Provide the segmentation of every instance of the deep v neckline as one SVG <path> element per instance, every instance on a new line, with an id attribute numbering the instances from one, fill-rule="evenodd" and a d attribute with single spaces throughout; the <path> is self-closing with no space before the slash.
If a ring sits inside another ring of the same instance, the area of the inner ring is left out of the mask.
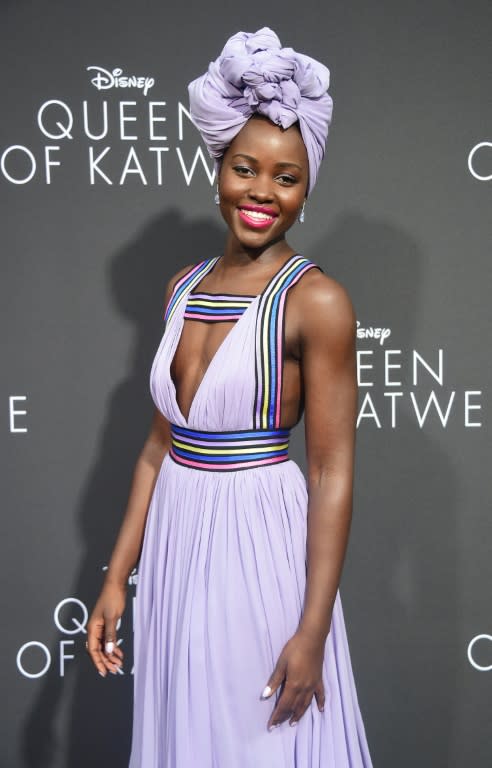
<path id="1" fill-rule="evenodd" d="M 180 415 L 186 426 L 189 426 L 189 421 L 196 402 L 205 381 L 209 375 L 210 370 L 213 368 L 219 355 L 239 324 L 242 322 L 251 309 L 258 301 L 261 295 L 256 296 L 244 312 L 233 324 L 219 344 L 211 358 L 195 391 L 191 400 L 187 416 L 183 412 L 178 401 L 178 394 L 176 384 L 172 376 L 171 371 L 182 336 L 184 326 L 186 321 L 184 317 L 184 311 L 188 294 L 183 302 L 184 306 L 179 318 L 180 326 L 176 342 L 173 348 L 171 360 L 169 366 L 169 378 L 171 382 L 173 390 L 175 404 Z M 188 322 L 197 322 L 194 320 L 188 320 Z"/>
<path id="2" fill-rule="evenodd" d="M 176 407 L 186 427 L 189 427 L 189 422 L 198 397 L 211 370 L 214 366 L 218 357 L 222 351 L 239 324 L 247 317 L 252 308 L 257 305 L 272 283 L 278 275 L 290 261 L 299 256 L 299 254 L 295 253 L 287 259 L 277 271 L 272 276 L 259 294 L 255 296 L 241 316 L 237 319 L 219 344 L 211 358 L 209 363 L 194 393 L 190 403 L 187 416 L 183 412 L 178 401 L 178 394 L 176 384 L 172 376 L 171 372 L 182 336 L 184 325 L 186 321 L 184 315 L 189 296 L 192 291 L 196 291 L 203 279 L 197 285 L 185 292 L 181 299 L 180 304 L 181 304 L 178 321 L 180 325 L 174 345 L 171 352 L 168 370 L 169 379 L 171 383 Z M 215 261 L 212 267 L 203 277 L 212 273 L 220 258 Z M 240 294 L 235 294 L 238 298 Z M 192 319 L 191 322 L 197 322 Z"/>

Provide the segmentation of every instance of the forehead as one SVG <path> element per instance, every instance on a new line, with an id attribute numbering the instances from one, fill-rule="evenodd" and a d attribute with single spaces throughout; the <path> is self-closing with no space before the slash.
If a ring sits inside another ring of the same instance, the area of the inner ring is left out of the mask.
<path id="1" fill-rule="evenodd" d="M 292 162 L 308 169 L 308 155 L 299 129 L 296 124 L 284 130 L 267 119 L 254 117 L 247 122 L 236 136 L 228 149 L 228 153 L 244 153 L 260 159 L 266 158 L 280 162 Z"/>

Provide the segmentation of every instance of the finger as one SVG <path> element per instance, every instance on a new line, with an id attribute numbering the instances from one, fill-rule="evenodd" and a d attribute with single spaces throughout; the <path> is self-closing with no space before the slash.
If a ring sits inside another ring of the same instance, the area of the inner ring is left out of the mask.
<path id="1" fill-rule="evenodd" d="M 113 617 L 105 619 L 104 636 L 104 654 L 107 662 L 109 662 L 109 671 L 114 674 L 117 673 L 122 663 L 121 655 L 122 653 L 118 646 L 116 624 L 117 626 L 118 617 Z"/>
<path id="2" fill-rule="evenodd" d="M 117 657 L 122 661 L 124 657 L 124 653 L 121 647 L 121 645 L 123 641 L 122 639 L 119 639 L 114 649 L 113 655 Z"/>
<path id="3" fill-rule="evenodd" d="M 113 674 L 117 674 L 118 673 L 123 674 L 122 670 L 123 660 L 123 653 L 119 645 L 116 645 L 111 653 L 103 652 L 101 654 L 107 669 Z M 117 640 L 118 644 L 122 642 L 122 640 Z"/>
<path id="4" fill-rule="evenodd" d="M 104 618 L 98 618 L 89 622 L 88 628 L 88 634 L 86 648 L 93 662 L 101 676 L 105 677 L 108 673 L 117 674 L 120 670 L 122 662 L 117 656 L 109 656 L 103 653 L 103 646 L 106 634 Z"/>
<path id="5" fill-rule="evenodd" d="M 88 644 L 87 649 L 92 661 L 98 672 L 102 677 L 106 677 L 109 670 L 107 662 L 103 655 L 97 647 L 92 647 Z"/>
<path id="6" fill-rule="evenodd" d="M 324 685 L 322 681 L 316 688 L 314 693 L 319 711 L 323 712 L 325 704 L 325 696 Z"/>
<path id="7" fill-rule="evenodd" d="M 285 677 L 286 664 L 282 661 L 278 660 L 274 670 L 261 694 L 260 699 L 266 699 L 271 697 L 273 693 L 277 690 L 282 683 Z"/>
<path id="8" fill-rule="evenodd" d="M 306 712 L 312 700 L 313 696 L 313 692 L 311 690 L 307 695 L 305 694 L 298 697 L 294 703 L 293 710 L 292 714 L 289 720 L 289 726 L 295 726 Z"/>
<path id="9" fill-rule="evenodd" d="M 104 636 L 104 651 L 108 657 L 111 655 L 117 645 L 117 633 L 116 629 L 117 619 L 116 617 L 105 617 Z"/>
<path id="10" fill-rule="evenodd" d="M 106 660 L 101 652 L 104 624 L 102 620 L 95 622 L 91 622 L 88 626 L 88 631 L 86 645 L 87 651 L 94 665 L 101 676 L 106 677 L 108 670 Z"/>
<path id="11" fill-rule="evenodd" d="M 292 716 L 295 706 L 296 695 L 293 689 L 290 688 L 286 685 L 273 710 L 267 724 L 268 731 L 279 725 L 287 719 Z"/>
<path id="12" fill-rule="evenodd" d="M 110 655 L 107 655 L 108 662 L 114 665 L 112 671 L 113 673 L 116 672 L 123 675 L 123 670 L 122 670 L 124 654 L 121 648 L 122 639 L 119 639 L 113 651 Z"/>

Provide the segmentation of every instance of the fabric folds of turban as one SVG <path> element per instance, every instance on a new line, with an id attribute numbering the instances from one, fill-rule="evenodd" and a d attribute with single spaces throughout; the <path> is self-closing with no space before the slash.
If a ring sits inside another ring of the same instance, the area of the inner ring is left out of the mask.
<path id="1" fill-rule="evenodd" d="M 282 48 L 277 35 L 266 27 L 254 33 L 239 32 L 228 40 L 220 56 L 210 64 L 206 73 L 189 84 L 190 114 L 218 168 L 220 159 L 234 138 L 252 115 L 260 114 L 285 129 L 298 121 L 302 137 L 307 150 L 309 165 L 309 194 L 315 183 L 324 152 L 334 103 L 328 93 L 330 72 L 323 64 L 290 48 Z"/>

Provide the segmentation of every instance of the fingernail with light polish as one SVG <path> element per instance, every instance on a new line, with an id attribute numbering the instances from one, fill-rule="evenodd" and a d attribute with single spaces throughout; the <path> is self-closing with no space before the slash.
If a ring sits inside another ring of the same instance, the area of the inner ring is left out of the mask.
<path id="1" fill-rule="evenodd" d="M 271 695 L 272 691 L 271 687 L 267 685 L 264 689 L 261 695 L 262 700 L 264 698 L 270 697 L 269 696 Z"/>
<path id="2" fill-rule="evenodd" d="M 98 670 L 98 674 L 104 678 L 105 678 L 106 675 L 102 672 Z"/>

